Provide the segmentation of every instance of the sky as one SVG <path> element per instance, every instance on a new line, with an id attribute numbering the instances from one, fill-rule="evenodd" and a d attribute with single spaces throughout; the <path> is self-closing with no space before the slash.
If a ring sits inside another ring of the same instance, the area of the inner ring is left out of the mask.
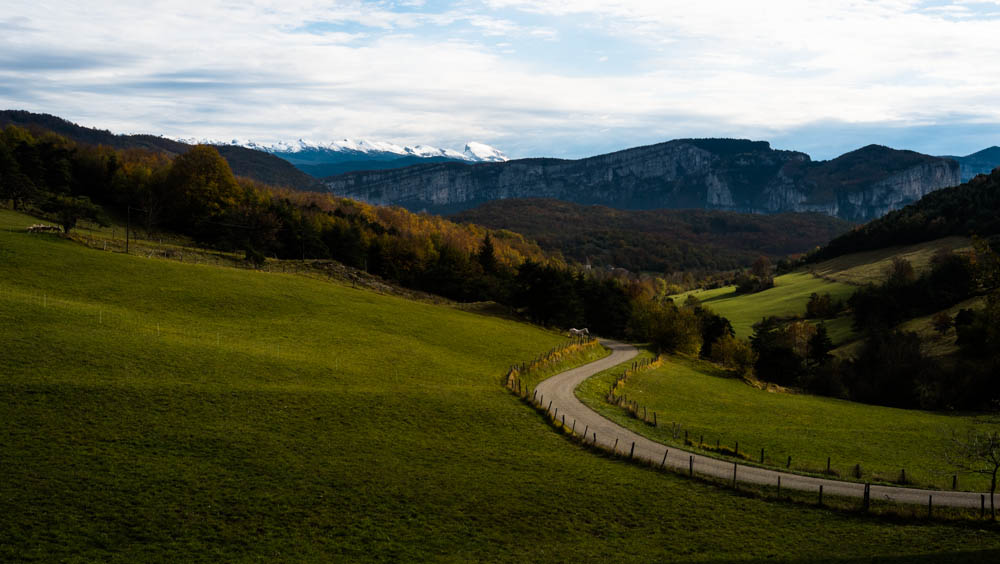
<path id="1" fill-rule="evenodd" d="M 124 133 L 150 133 L 172 137 L 266 142 L 358 138 L 461 149 L 468 140 L 491 144 L 513 157 L 546 156 L 576 158 L 683 137 L 734 137 L 770 141 L 775 148 L 801 150 L 823 160 L 872 143 L 933 154 L 965 155 L 1000 142 L 1000 1 L 851 0 L 685 1 L 661 0 L 388 0 L 298 1 L 294 0 L 87 2 L 5 0 L 0 16 L 0 108 L 50 113 L 83 125 Z"/>

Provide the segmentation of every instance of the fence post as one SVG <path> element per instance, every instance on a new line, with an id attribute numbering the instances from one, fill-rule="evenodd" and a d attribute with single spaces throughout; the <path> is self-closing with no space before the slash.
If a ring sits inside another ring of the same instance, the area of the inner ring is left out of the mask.
<path id="1" fill-rule="evenodd" d="M 653 426 L 656 427 L 657 425 L 657 416 L 655 410 L 653 413 Z"/>
<path id="2" fill-rule="evenodd" d="M 551 409 L 552 405 L 552 400 L 550 400 L 550 401 L 547 408 L 546 409 L 546 414 L 548 414 Z"/>
<path id="3" fill-rule="evenodd" d="M 593 435 L 593 444 L 596 445 L 596 432 L 594 432 Z"/>
<path id="4" fill-rule="evenodd" d="M 575 419 L 574 419 L 571 431 L 571 434 L 575 434 Z"/>
<path id="5" fill-rule="evenodd" d="M 533 391 L 532 401 L 535 402 L 537 401 L 537 389 Z"/>
<path id="6" fill-rule="evenodd" d="M 692 455 L 690 456 L 689 457 L 689 476 L 693 476 L 693 455 Z"/>
<path id="7" fill-rule="evenodd" d="M 631 459 L 635 458 L 634 457 L 635 442 L 633 441 L 631 445 L 631 447 L 629 457 Z"/>
<path id="8" fill-rule="evenodd" d="M 761 448 L 760 460 L 760 464 L 764 464 L 764 448 Z"/>
<path id="9" fill-rule="evenodd" d="M 827 467 L 826 471 L 828 475 L 830 473 L 831 465 L 831 459 L 832 458 L 828 457 L 827 463 Z"/>
<path id="10" fill-rule="evenodd" d="M 870 483 L 866 483 L 864 488 L 863 501 L 863 510 L 866 512 L 870 509 Z"/>
<path id="11" fill-rule="evenodd" d="M 790 468 L 792 457 L 789 455 L 787 459 L 787 461 L 786 468 Z"/>
<path id="12" fill-rule="evenodd" d="M 985 495 L 981 493 L 981 504 L 980 519 L 984 518 L 985 514 Z"/>
<path id="13" fill-rule="evenodd" d="M 660 466 L 661 470 L 664 466 L 669 452 L 669 449 L 668 449 L 664 451 L 666 452 L 665 453 L 661 462 Z"/>
<path id="14" fill-rule="evenodd" d="M 614 453 L 617 454 L 617 445 L 619 441 L 619 438 L 616 437 L 613 449 Z"/>
<path id="15" fill-rule="evenodd" d="M 736 489 L 737 487 L 737 472 L 738 464 L 734 462 L 733 475 L 733 488 Z"/>
<path id="16" fill-rule="evenodd" d="M 932 518 L 932 503 L 933 495 L 929 495 L 928 500 L 928 518 Z"/>
<path id="17" fill-rule="evenodd" d="M 777 495 L 780 499 L 781 491 L 781 477 L 782 476 L 778 475 L 777 480 Z"/>
<path id="18" fill-rule="evenodd" d="M 739 444 L 737 440 L 735 443 L 735 451 L 734 456 L 739 457 Z"/>
<path id="19" fill-rule="evenodd" d="M 819 505 L 822 506 L 823 504 L 823 487 L 822 483 L 819 487 Z"/>
<path id="20" fill-rule="evenodd" d="M 957 489 L 957 475 L 953 475 L 952 491 Z"/>
<path id="21" fill-rule="evenodd" d="M 583 434 L 584 442 L 589 433 L 589 425 L 590 424 L 586 425 L 585 430 Z"/>

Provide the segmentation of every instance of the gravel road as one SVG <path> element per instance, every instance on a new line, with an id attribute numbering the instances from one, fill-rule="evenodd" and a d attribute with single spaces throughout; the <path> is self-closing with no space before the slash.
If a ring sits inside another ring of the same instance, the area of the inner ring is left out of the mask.
<path id="1" fill-rule="evenodd" d="M 567 426 L 575 423 L 575 429 L 582 433 L 586 428 L 588 440 L 596 442 L 610 450 L 617 443 L 617 452 L 628 455 L 634 446 L 634 457 L 660 464 L 667 453 L 665 465 L 687 472 L 693 463 L 694 473 L 732 480 L 735 468 L 737 482 L 776 486 L 780 477 L 781 488 L 817 492 L 822 484 L 824 495 L 831 495 L 862 498 L 865 485 L 859 483 L 811 477 L 739 464 L 701 455 L 674 447 L 668 447 L 641 436 L 603 417 L 579 401 L 573 392 L 583 381 L 597 373 L 630 360 L 639 353 L 632 345 L 602 339 L 602 345 L 612 350 L 612 354 L 600 360 L 556 375 L 540 383 L 535 389 L 543 406 L 552 401 L 552 411 L 558 410 L 559 419 L 565 414 Z M 980 508 L 981 493 L 928 490 L 912 488 L 872 485 L 870 489 L 871 499 L 901 503 L 927 505 L 931 495 L 934 506 Z M 989 507 L 989 493 L 985 504 Z"/>

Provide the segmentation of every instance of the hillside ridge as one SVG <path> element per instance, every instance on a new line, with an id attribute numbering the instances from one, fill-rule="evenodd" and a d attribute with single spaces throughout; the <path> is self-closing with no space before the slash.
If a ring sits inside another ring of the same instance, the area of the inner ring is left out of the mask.
<path id="1" fill-rule="evenodd" d="M 768 142 L 730 139 L 681 139 L 575 160 L 549 159 L 526 159 L 470 165 L 454 163 L 426 164 L 393 170 L 355 172 L 329 178 L 324 181 L 328 189 L 336 194 L 382 205 L 400 205 L 416 211 L 443 213 L 462 211 L 488 201 L 511 198 L 540 197 L 625 209 L 698 208 L 750 213 L 819 212 L 853 221 L 867 221 L 914 201 L 932 191 L 959 183 L 959 164 L 953 160 L 871 145 L 828 161 L 813 161 L 806 153 L 772 149 Z"/>

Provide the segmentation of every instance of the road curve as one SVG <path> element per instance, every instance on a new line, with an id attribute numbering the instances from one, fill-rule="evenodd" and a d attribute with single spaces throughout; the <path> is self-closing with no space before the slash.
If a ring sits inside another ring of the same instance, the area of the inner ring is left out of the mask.
<path id="1" fill-rule="evenodd" d="M 654 442 L 605 418 L 582 403 L 575 395 L 575 389 L 586 379 L 600 372 L 630 360 L 639 353 L 632 345 L 603 339 L 601 343 L 613 352 L 607 357 L 551 377 L 538 384 L 536 388 L 540 404 L 547 407 L 551 401 L 551 411 L 561 417 L 579 433 L 587 432 L 587 441 L 593 441 L 609 450 L 617 447 L 618 452 L 627 455 L 634 449 L 634 458 L 661 464 L 666 453 L 665 465 L 687 473 L 692 463 L 695 473 L 732 481 L 735 470 L 738 483 L 776 486 L 780 478 L 780 487 L 817 493 L 822 484 L 824 495 L 863 498 L 864 484 L 806 476 L 751 466 L 741 465 Z M 870 499 L 910 504 L 927 504 L 931 495 L 933 505 L 969 508 L 980 508 L 982 493 L 958 492 L 875 485 L 870 485 Z M 987 508 L 990 501 L 986 499 Z"/>

